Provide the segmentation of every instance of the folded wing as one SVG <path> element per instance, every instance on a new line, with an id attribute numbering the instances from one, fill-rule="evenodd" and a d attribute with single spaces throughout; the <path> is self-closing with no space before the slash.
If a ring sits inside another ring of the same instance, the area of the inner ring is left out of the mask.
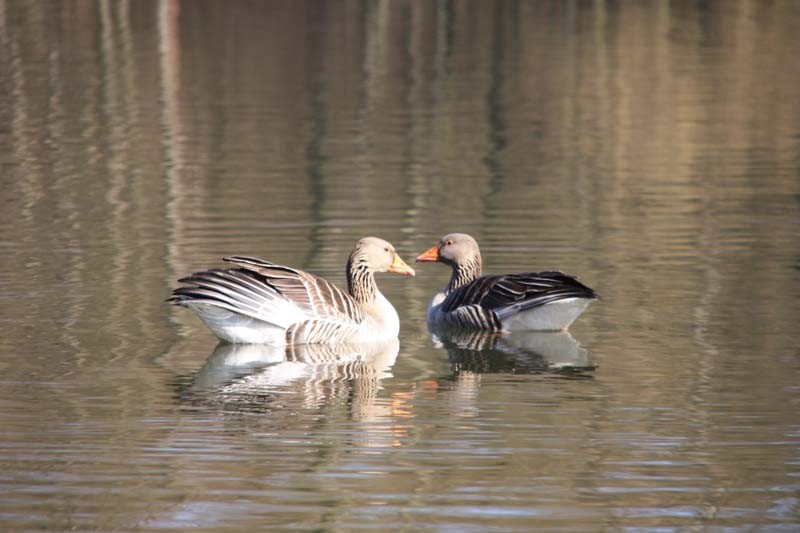
<path id="1" fill-rule="evenodd" d="M 323 333 L 329 334 L 336 329 L 350 330 L 363 321 L 362 311 L 349 295 L 323 279 L 303 271 L 253 258 L 241 256 L 231 256 L 223 259 L 240 267 L 233 269 L 216 269 L 195 273 L 178 281 L 188 285 L 174 290 L 170 299 L 174 303 L 181 305 L 207 304 L 287 329 L 294 325 L 304 324 L 295 334 L 302 333 L 302 338 L 312 339 Z"/>
<path id="2" fill-rule="evenodd" d="M 560 272 L 548 271 L 549 272 L 526 273 L 483 276 L 450 293 L 442 303 L 442 312 L 455 312 L 460 308 L 470 307 L 490 311 L 501 321 L 512 315 L 550 303 L 574 298 L 593 299 L 597 297 L 594 291 L 581 283 L 574 277 Z"/>

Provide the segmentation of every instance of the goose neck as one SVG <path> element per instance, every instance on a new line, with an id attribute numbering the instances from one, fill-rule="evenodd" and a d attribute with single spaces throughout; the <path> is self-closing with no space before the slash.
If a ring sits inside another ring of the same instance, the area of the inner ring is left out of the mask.
<path id="1" fill-rule="evenodd" d="M 476 257 L 469 260 L 459 263 L 453 265 L 452 275 L 447 287 L 447 292 L 450 292 L 459 288 L 480 277 L 482 272 L 481 257 Z"/>
<path id="2" fill-rule="evenodd" d="M 346 274 L 349 294 L 360 304 L 368 304 L 374 301 L 377 293 L 377 286 L 374 279 L 373 271 L 362 261 L 357 257 L 351 257 L 347 264 Z"/>

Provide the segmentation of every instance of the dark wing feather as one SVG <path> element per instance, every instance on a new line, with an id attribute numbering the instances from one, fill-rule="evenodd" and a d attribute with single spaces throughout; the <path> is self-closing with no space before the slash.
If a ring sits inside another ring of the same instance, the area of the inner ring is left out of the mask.
<path id="1" fill-rule="evenodd" d="M 593 299 L 597 297 L 593 290 L 579 282 L 575 277 L 555 271 L 483 276 L 450 293 L 442 303 L 442 311 L 452 312 L 461 307 L 475 305 L 494 312 L 498 319 L 502 319 L 513 314 L 559 300 L 574 298 L 582 298 Z"/>
<path id="2" fill-rule="evenodd" d="M 256 318 L 261 318 L 261 313 L 265 306 L 279 298 L 276 292 L 266 285 L 252 273 L 241 269 L 233 270 L 214 269 L 209 271 L 197 272 L 178 281 L 189 285 L 174 289 L 168 301 L 177 304 L 183 304 L 187 302 L 203 302 L 215 305 Z"/>
<path id="3" fill-rule="evenodd" d="M 364 319 L 360 308 L 350 295 L 341 290 L 331 283 L 315 275 L 299 270 L 258 259 L 244 256 L 230 256 L 223 259 L 251 272 L 258 274 L 264 281 L 310 316 L 323 319 L 341 320 L 359 323 Z"/>

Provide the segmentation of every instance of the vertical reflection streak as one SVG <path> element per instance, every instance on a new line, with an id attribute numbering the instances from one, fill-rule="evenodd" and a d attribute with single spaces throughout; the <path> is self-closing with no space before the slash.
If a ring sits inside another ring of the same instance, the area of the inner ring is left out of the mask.
<path id="1" fill-rule="evenodd" d="M 63 213 L 64 220 L 59 222 L 59 228 L 65 232 L 62 239 L 69 242 L 69 247 L 79 252 L 69 254 L 64 271 L 65 285 L 69 287 L 79 287 L 87 269 L 84 245 L 77 230 L 81 223 L 82 204 L 83 198 L 75 186 L 75 179 L 78 171 L 70 166 L 68 149 L 70 132 L 68 128 L 67 112 L 65 104 L 64 83 L 61 66 L 62 60 L 60 48 L 56 45 L 48 52 L 48 83 L 52 90 L 49 96 L 48 116 L 47 121 L 48 133 L 56 154 L 53 167 L 54 180 L 50 184 L 50 193 L 57 197 L 58 204 L 58 212 Z M 61 336 L 64 342 L 73 349 L 73 356 L 77 366 L 83 365 L 89 355 L 89 351 L 81 340 L 74 332 L 84 314 L 90 294 L 79 290 L 65 290 L 66 310 Z"/>
<path id="2" fill-rule="evenodd" d="M 114 324 L 124 322 L 126 311 L 125 307 L 130 300 L 129 285 L 125 283 L 130 258 L 135 248 L 129 241 L 130 237 L 127 232 L 130 208 L 129 189 L 128 157 L 131 152 L 130 143 L 131 132 L 128 127 L 130 116 L 131 101 L 129 92 L 130 88 L 125 82 L 130 65 L 130 59 L 126 54 L 125 46 L 120 41 L 124 39 L 124 14 L 128 9 L 127 1 L 114 2 L 113 7 L 110 0 L 101 0 L 102 49 L 105 96 L 105 115 L 109 121 L 109 135 L 107 169 L 109 184 L 106 199 L 111 212 L 109 228 L 113 250 L 111 261 L 113 265 L 109 277 L 110 290 L 116 293 L 109 312 Z M 127 353 L 130 347 L 129 339 L 123 334 L 116 334 L 115 339 L 118 344 L 112 349 L 112 362 Z"/>
<path id="3" fill-rule="evenodd" d="M 14 160 L 17 164 L 18 184 L 24 199 L 21 203 L 20 217 L 31 225 L 35 217 L 34 208 L 44 196 L 44 191 L 41 185 L 37 183 L 38 170 L 35 163 L 37 159 L 33 151 L 36 141 L 34 134 L 35 126 L 31 115 L 32 105 L 29 96 L 35 93 L 26 89 L 26 75 L 22 56 L 21 43 L 22 34 L 9 27 L 2 32 L 2 37 L 7 43 L 6 47 L 10 61 L 10 76 L 12 80 L 12 90 L 13 114 L 11 124 L 11 132 Z"/>
<path id="4" fill-rule="evenodd" d="M 406 191 L 407 201 L 404 211 L 403 240 L 400 244 L 402 249 L 413 249 L 420 235 L 425 235 L 427 230 L 423 224 L 427 220 L 421 216 L 425 208 L 426 186 L 431 170 L 429 152 L 425 149 L 431 145 L 430 133 L 433 110 L 428 106 L 425 95 L 429 90 L 429 83 L 426 79 L 426 36 L 429 26 L 429 16 L 436 16 L 436 10 L 431 10 L 428 3 L 412 3 L 410 7 L 412 20 L 407 48 L 409 56 L 409 65 L 411 84 L 406 99 L 406 105 L 410 111 L 408 131 L 405 140 L 407 147 L 406 161 L 403 178 L 407 184 Z M 406 289 L 409 296 L 406 316 L 425 316 L 427 295 L 423 293 L 419 284 L 412 284 Z"/>
<path id="5" fill-rule="evenodd" d="M 324 227 L 325 223 L 324 213 L 326 193 L 326 186 L 324 166 L 326 157 L 324 147 L 327 131 L 326 80 L 324 74 L 324 66 L 325 54 L 320 53 L 325 28 L 324 17 L 317 18 L 317 9 L 324 9 L 324 4 L 313 4 L 310 23 L 306 28 L 305 38 L 309 41 L 307 61 L 308 68 L 307 77 L 307 95 L 311 130 L 305 152 L 307 165 L 306 170 L 308 176 L 311 196 L 310 214 L 313 222 L 309 234 L 309 244 L 305 259 L 299 267 L 307 270 L 314 262 L 324 246 L 325 234 L 330 229 Z"/>
<path id="6" fill-rule="evenodd" d="M 182 96 L 180 74 L 181 58 L 180 35 L 180 0 L 160 0 L 158 7 L 158 34 L 161 100 L 162 144 L 165 157 L 165 169 L 167 189 L 165 213 L 167 229 L 166 233 L 166 261 L 169 266 L 166 270 L 165 286 L 169 286 L 176 277 L 188 270 L 186 263 L 181 257 L 179 243 L 184 240 L 185 226 L 182 215 L 189 188 L 183 182 L 185 167 L 185 157 L 182 146 L 184 125 L 181 119 L 180 110 Z M 170 314 L 170 320 L 177 322 L 174 314 Z"/>
<path id="7" fill-rule="evenodd" d="M 489 86 L 486 96 L 488 150 L 484 162 L 488 175 L 487 183 L 488 190 L 482 201 L 482 218 L 488 222 L 492 219 L 496 209 L 493 205 L 499 193 L 503 190 L 506 173 L 503 157 L 508 143 L 508 124 L 506 106 L 506 75 L 505 71 L 507 62 L 506 37 L 507 30 L 506 21 L 505 3 L 493 4 L 493 25 L 491 49 L 488 68 Z"/>

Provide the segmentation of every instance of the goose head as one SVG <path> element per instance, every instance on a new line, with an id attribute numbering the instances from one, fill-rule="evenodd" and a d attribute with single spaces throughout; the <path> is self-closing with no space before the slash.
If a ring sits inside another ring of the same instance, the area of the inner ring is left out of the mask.
<path id="1" fill-rule="evenodd" d="M 480 251 L 477 242 L 469 235 L 461 233 L 451 233 L 441 238 L 437 244 L 421 254 L 416 258 L 416 262 L 439 262 L 449 265 L 452 270 L 451 278 L 445 290 L 448 292 L 456 289 L 480 277 L 482 272 L 482 267 Z"/>
<path id="2" fill-rule="evenodd" d="M 416 262 L 440 262 L 448 265 L 455 269 L 468 265 L 476 263 L 480 264 L 480 251 L 477 243 L 474 238 L 469 235 L 461 233 L 451 233 L 441 238 L 438 243 L 418 256 Z"/>
<path id="3" fill-rule="evenodd" d="M 415 271 L 402 260 L 395 250 L 394 246 L 385 240 L 375 237 L 366 237 L 359 240 L 350 255 L 348 265 L 352 268 L 357 268 L 371 272 L 388 272 L 410 276 L 415 276 Z"/>

